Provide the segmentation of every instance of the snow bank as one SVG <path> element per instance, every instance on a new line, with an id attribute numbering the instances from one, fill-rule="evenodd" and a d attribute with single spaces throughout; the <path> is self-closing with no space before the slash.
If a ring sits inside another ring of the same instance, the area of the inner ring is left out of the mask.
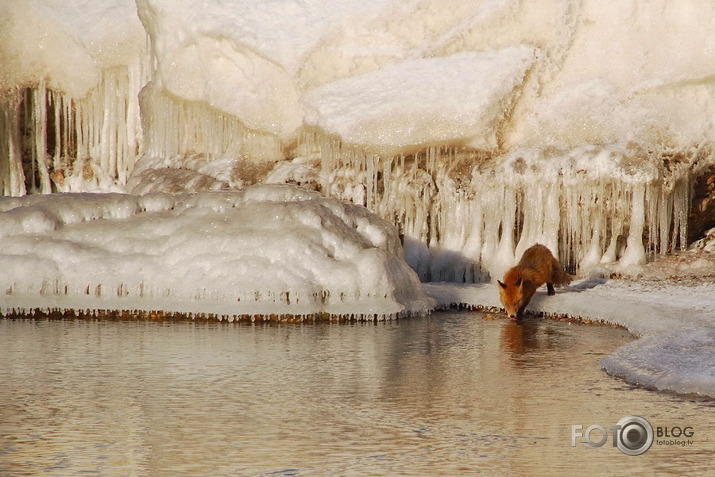
<path id="1" fill-rule="evenodd" d="M 391 4 L 386 0 L 326 2 L 285 0 L 262 2 L 243 0 L 228 3 L 217 1 L 203 2 L 199 9 L 194 1 L 138 0 L 137 5 L 139 14 L 150 36 L 156 64 L 155 86 L 157 90 L 186 101 L 200 101 L 236 117 L 248 128 L 277 135 L 282 138 L 293 135 L 302 122 L 301 85 L 296 78 L 307 57 L 328 34 L 354 17 L 378 15 L 382 6 Z"/>
<path id="2" fill-rule="evenodd" d="M 712 136 L 713 89 L 711 56 L 715 41 L 710 33 L 715 25 L 712 2 L 702 0 L 679 4 L 664 1 L 622 2 L 615 7 L 596 1 L 525 4 L 511 0 L 453 1 L 422 0 L 407 3 L 394 0 L 344 0 L 340 2 L 280 0 L 260 3 L 206 1 L 198 10 L 191 1 L 143 0 L 136 3 L 157 61 L 156 82 L 158 88 L 181 100 L 201 101 L 236 116 L 250 128 L 290 138 L 303 123 L 304 101 L 310 107 L 328 101 L 339 93 L 349 98 L 370 97 L 375 83 L 360 81 L 366 75 L 400 74 L 408 91 L 421 78 L 427 92 L 444 80 L 453 86 L 441 94 L 415 98 L 417 104 L 422 98 L 437 106 L 466 100 L 486 82 L 503 78 L 506 87 L 519 86 L 520 100 L 499 131 L 507 149 L 551 144 L 563 147 L 631 141 L 649 144 L 696 144 Z M 465 52 L 493 53 L 528 44 L 542 52 L 527 79 L 509 63 L 498 63 L 458 75 L 448 57 Z M 431 117 L 403 100 L 403 95 L 386 95 L 379 106 L 398 112 L 404 127 L 418 126 Z M 349 101 L 341 105 L 358 107 L 333 109 L 340 115 L 321 120 L 359 122 L 367 110 Z M 372 137 L 358 134 L 359 143 L 381 144 L 394 125 L 384 121 Z M 474 121 L 473 113 L 454 117 L 458 139 Z M 359 131 L 340 129 L 340 139 L 349 144 Z M 417 72 L 410 64 L 421 58 L 434 67 Z M 430 132 L 425 130 L 420 144 L 429 144 Z"/>
<path id="3" fill-rule="evenodd" d="M 233 317 L 271 314 L 304 316 L 327 315 L 372 319 L 426 313 L 431 303 L 422 293 L 417 277 L 402 259 L 402 249 L 394 228 L 361 207 L 324 198 L 317 193 L 286 186 L 257 186 L 234 192 L 211 192 L 189 195 L 150 194 L 142 196 L 119 194 L 85 194 L 0 199 L 0 289 L 5 291 L 0 301 L 2 310 L 63 309 L 157 310 Z"/>
<path id="4" fill-rule="evenodd" d="M 641 283 L 623 280 L 609 280 L 595 276 L 574 282 L 570 286 L 558 289 L 556 296 L 548 297 L 545 290 L 537 292 L 527 311 L 559 316 L 566 315 L 625 326 L 638 337 L 601 361 L 601 365 L 607 372 L 639 386 L 685 394 L 693 393 L 715 397 L 715 283 L 710 282 L 693 285 L 665 284 L 661 282 Z M 425 292 L 437 300 L 437 307 L 446 307 L 460 304 L 487 308 L 500 307 L 497 288 L 493 285 L 423 284 Z"/>

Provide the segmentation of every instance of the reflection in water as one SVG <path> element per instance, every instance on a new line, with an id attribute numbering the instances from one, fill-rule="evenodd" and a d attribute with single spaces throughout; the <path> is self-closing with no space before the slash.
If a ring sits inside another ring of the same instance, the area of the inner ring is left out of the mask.
<path id="1" fill-rule="evenodd" d="M 511 320 L 502 327 L 502 341 L 506 350 L 517 355 L 522 355 L 530 351 L 538 349 L 539 345 L 537 340 L 538 322 L 531 320 L 523 320 L 519 322 Z"/>
<path id="2" fill-rule="evenodd" d="M 478 471 L 501 475 L 530 475 L 539 470 L 554 475 L 569 475 L 594 467 L 612 473 L 649 469 L 687 473 L 708 470 L 714 456 L 708 431 L 715 422 L 712 403 L 635 389 L 603 374 L 597 360 L 630 339 L 623 330 L 530 319 L 522 322 L 484 321 L 480 313 L 438 313 L 429 318 L 375 324 L 245 325 L 231 323 L 10 320 L 0 319 L 0 475 L 107 475 L 463 475 Z M 696 443 L 688 448 L 656 446 L 642 456 L 630 457 L 611 447 L 593 448 L 582 443 L 571 448 L 571 424 L 608 426 L 631 414 L 643 415 L 655 425 L 694 425 Z"/>

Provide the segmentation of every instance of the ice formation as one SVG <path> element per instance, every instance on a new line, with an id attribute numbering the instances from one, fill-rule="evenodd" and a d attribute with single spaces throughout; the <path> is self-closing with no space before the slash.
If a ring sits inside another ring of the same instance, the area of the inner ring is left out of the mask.
<path id="1" fill-rule="evenodd" d="M 428 144 L 468 144 L 474 148 L 491 150 L 498 146 L 498 125 L 510 109 L 517 89 L 534 61 L 534 50 L 526 46 L 516 46 L 493 52 L 463 52 L 443 57 L 406 60 L 373 72 L 336 81 L 310 90 L 304 97 L 306 108 L 305 124 L 340 138 L 342 142 L 379 152 L 382 157 L 391 157 Z"/>
<path id="2" fill-rule="evenodd" d="M 139 103 L 139 93 L 149 78 L 148 57 L 144 30 L 132 2 L 120 1 L 99 2 L 26 0 L 22 2 L 1 2 L 0 10 L 4 25 L 0 30 L 0 132 L 0 186 L 3 195 L 22 195 L 26 193 L 77 190 L 107 190 L 121 188 L 129 176 L 143 141 Z"/>
<path id="3" fill-rule="evenodd" d="M 149 194 L 141 196 L 122 194 L 39 195 L 0 199 L 0 266 L 4 271 L 0 281 L 2 309 L 62 309 L 157 310 L 233 317 L 260 315 L 356 317 L 373 319 L 428 313 L 432 304 L 422 293 L 418 278 L 402 258 L 402 248 L 394 227 L 360 206 L 344 203 L 294 186 L 260 185 L 236 191 L 207 192 L 189 195 Z"/>
<path id="4" fill-rule="evenodd" d="M 683 247 L 690 183 L 698 168 L 713 161 L 712 145 L 715 99 L 712 66 L 714 7 L 705 0 L 676 4 L 662 1 L 626 2 L 607 7 L 594 0 L 521 3 L 512 0 L 444 1 L 349 0 L 328 5 L 323 1 L 203 2 L 156 0 L 106 0 L 101 2 L 29 0 L 1 4 L 4 23 L 0 36 L 0 185 L 5 196 L 32 192 L 111 191 L 203 190 L 237 187 L 266 180 L 273 166 L 284 171 L 286 162 L 300 157 L 314 189 L 365 205 L 397 225 L 405 243 L 407 260 L 424 280 L 480 281 L 499 274 L 531 240 L 545 241 L 573 271 L 608 260 L 626 266 L 643 262 L 649 255 Z"/>

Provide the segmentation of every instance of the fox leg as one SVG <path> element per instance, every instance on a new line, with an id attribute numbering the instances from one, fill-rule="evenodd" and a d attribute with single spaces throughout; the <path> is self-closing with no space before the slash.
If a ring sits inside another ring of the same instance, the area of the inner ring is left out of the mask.
<path id="1" fill-rule="evenodd" d="M 527 300 L 526 303 L 522 304 L 522 305 L 518 310 L 516 316 L 516 320 L 521 319 L 524 314 L 526 308 L 529 302 L 529 300 Z"/>
<path id="2" fill-rule="evenodd" d="M 547 283 L 547 292 L 549 296 L 551 296 L 555 295 L 555 291 L 554 287 L 552 283 Z"/>

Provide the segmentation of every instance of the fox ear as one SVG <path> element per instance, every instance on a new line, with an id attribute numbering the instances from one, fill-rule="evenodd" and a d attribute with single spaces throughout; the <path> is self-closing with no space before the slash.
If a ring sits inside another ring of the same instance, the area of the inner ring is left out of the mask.
<path id="1" fill-rule="evenodd" d="M 519 278 L 515 284 L 516 287 L 520 287 L 522 284 L 522 278 Z"/>
<path id="2" fill-rule="evenodd" d="M 501 281 L 497 280 L 498 284 L 501 288 L 505 289 L 507 288 L 506 284 L 502 283 Z"/>

